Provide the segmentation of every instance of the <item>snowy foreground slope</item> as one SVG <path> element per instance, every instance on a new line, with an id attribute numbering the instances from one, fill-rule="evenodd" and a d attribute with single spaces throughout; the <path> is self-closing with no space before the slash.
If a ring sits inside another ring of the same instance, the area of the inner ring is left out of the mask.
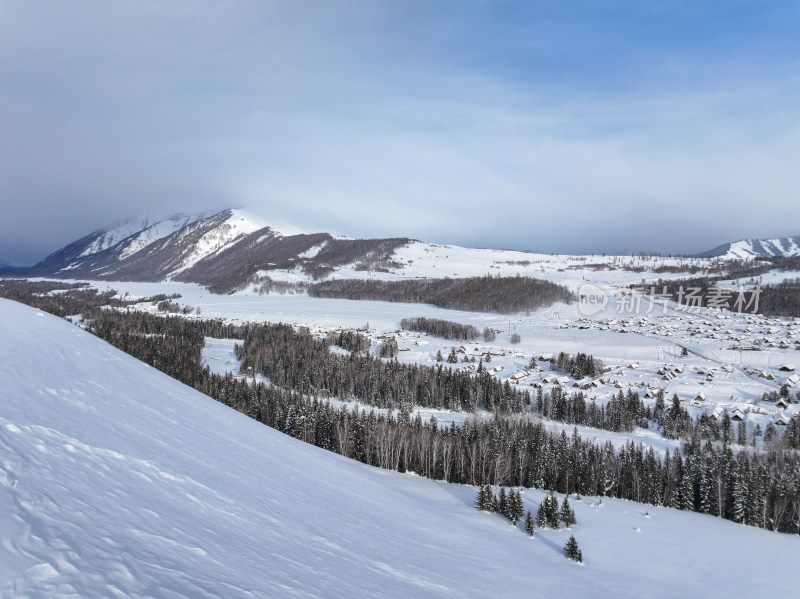
<path id="1" fill-rule="evenodd" d="M 573 531 L 587 561 L 583 568 L 563 558 L 560 551 L 570 532 L 539 530 L 533 540 L 498 517 L 473 510 L 474 489 L 370 468 L 296 441 L 236 413 L 130 358 L 68 323 L 19 304 L 0 299 L 0 553 L 0 591 L 3 597 L 519 597 L 736 597 L 793 596 L 800 582 L 796 567 L 800 538 L 746 527 L 710 517 L 606 499 L 600 507 L 596 497 L 573 503 L 579 523 Z M 544 494 L 530 489 L 523 494 L 526 509 L 535 509 Z"/>

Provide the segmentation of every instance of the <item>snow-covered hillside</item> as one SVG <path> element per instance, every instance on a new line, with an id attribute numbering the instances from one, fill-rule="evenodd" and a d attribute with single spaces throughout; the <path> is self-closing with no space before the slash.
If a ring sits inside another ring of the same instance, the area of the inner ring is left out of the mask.
<path id="1" fill-rule="evenodd" d="M 256 232 L 267 226 L 266 222 L 259 218 L 239 210 L 230 210 L 213 229 L 204 232 L 199 237 L 192 239 L 189 251 L 184 251 L 182 263 L 169 274 L 173 276 L 189 268 L 204 258 L 222 251 L 238 239 Z M 179 230 L 176 241 L 178 246 L 182 235 Z"/>
<path id="2" fill-rule="evenodd" d="M 571 532 L 539 530 L 533 540 L 498 516 L 473 510 L 474 489 L 373 469 L 296 441 L 232 411 L 114 349 L 68 323 L 19 304 L 0 299 L 0 381 L 0 591 L 3 597 L 429 597 L 541 596 L 610 597 L 791 596 L 800 581 L 795 565 L 800 539 L 696 514 L 590 497 L 574 503 L 579 524 Z M 577 536 L 586 564 L 581 568 L 560 555 L 568 534 Z M 526 508 L 534 510 L 544 493 L 528 489 L 523 495 Z"/>
<path id="3" fill-rule="evenodd" d="M 127 237 L 125 245 L 120 249 L 119 254 L 121 259 L 131 256 L 149 245 L 202 218 L 204 214 L 191 215 L 179 214 L 171 217 L 165 220 L 159 221 L 134 234 Z"/>
<path id="4" fill-rule="evenodd" d="M 96 238 L 84 248 L 78 257 L 83 257 L 103 251 L 115 245 L 125 239 L 149 228 L 154 224 L 147 218 L 140 219 L 136 218 L 127 219 L 101 230 L 96 233 Z"/>
<path id="5" fill-rule="evenodd" d="M 724 244 L 699 256 L 711 258 L 715 257 L 725 260 L 732 260 L 751 259 L 759 256 L 776 257 L 789 257 L 800 256 L 800 236 L 759 240 L 755 239 L 746 239 Z"/>

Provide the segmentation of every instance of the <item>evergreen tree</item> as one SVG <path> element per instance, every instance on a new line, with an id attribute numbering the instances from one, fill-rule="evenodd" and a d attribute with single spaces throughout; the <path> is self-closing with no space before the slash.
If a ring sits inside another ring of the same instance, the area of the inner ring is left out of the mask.
<path id="1" fill-rule="evenodd" d="M 558 502 L 554 492 L 552 490 L 546 499 L 546 516 L 548 525 L 555 530 L 560 529 L 560 518 Z"/>
<path id="2" fill-rule="evenodd" d="M 495 505 L 496 501 L 495 496 L 490 486 L 487 484 L 479 487 L 478 492 L 478 496 L 476 502 L 476 506 L 480 511 L 494 512 L 497 510 Z"/>
<path id="3" fill-rule="evenodd" d="M 566 557 L 582 564 L 582 553 L 574 536 L 570 535 L 569 539 L 565 545 L 563 550 L 565 557 Z"/>
<path id="4" fill-rule="evenodd" d="M 507 496 L 505 488 L 501 486 L 499 494 L 498 505 L 498 512 L 509 519 L 509 505 Z"/>
<path id="5" fill-rule="evenodd" d="M 477 496 L 475 503 L 476 508 L 481 511 L 487 511 L 494 512 L 494 496 L 489 485 L 478 486 Z"/>
<path id="6" fill-rule="evenodd" d="M 441 351 L 442 350 L 437 350 L 436 356 L 435 359 L 436 362 L 442 362 L 444 358 L 443 357 Z"/>
<path id="7" fill-rule="evenodd" d="M 574 511 L 571 507 L 568 500 L 567 496 L 565 496 L 561 506 L 560 513 L 560 518 L 564 525 L 564 526 L 568 528 L 576 524 L 576 520 Z"/>
<path id="8" fill-rule="evenodd" d="M 526 533 L 533 538 L 535 529 L 534 520 L 529 509 L 526 514 L 524 524 Z"/>
<path id="9" fill-rule="evenodd" d="M 717 502 L 715 482 L 715 476 L 709 458 L 701 467 L 699 484 L 700 502 L 700 512 L 706 514 L 713 514 L 716 512 Z"/>
<path id="10" fill-rule="evenodd" d="M 746 474 L 739 466 L 734 473 L 732 518 L 733 522 L 746 523 L 747 494 L 748 495 L 746 479 L 745 478 Z"/>
<path id="11" fill-rule="evenodd" d="M 449 355 L 448 354 L 447 362 L 451 364 L 454 364 L 458 363 L 458 358 L 456 353 L 455 348 L 451 348 L 451 351 Z"/>
<path id="12" fill-rule="evenodd" d="M 694 488 L 692 478 L 688 471 L 684 470 L 681 477 L 679 488 L 678 508 L 683 510 L 694 511 L 695 507 Z"/>
<path id="13" fill-rule="evenodd" d="M 522 519 L 524 512 L 524 507 L 520 492 L 513 489 L 510 491 L 509 504 L 509 518 L 514 526 Z"/>
<path id="14" fill-rule="evenodd" d="M 543 528 L 547 526 L 548 520 L 546 511 L 546 507 L 547 497 L 540 504 L 537 510 L 536 520 L 536 524 L 539 528 Z"/>
<path id="15" fill-rule="evenodd" d="M 746 422 L 743 420 L 738 423 L 737 438 L 737 443 L 743 446 L 747 445 L 747 440 L 748 436 L 747 431 Z"/>

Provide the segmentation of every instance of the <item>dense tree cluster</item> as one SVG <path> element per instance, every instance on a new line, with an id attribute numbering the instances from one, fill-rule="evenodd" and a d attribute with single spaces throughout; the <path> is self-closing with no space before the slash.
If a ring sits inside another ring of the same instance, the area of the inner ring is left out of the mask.
<path id="1" fill-rule="evenodd" d="M 522 312 L 548 306 L 559 301 L 571 303 L 575 297 L 566 287 L 542 280 L 526 277 L 487 277 L 423 279 L 388 281 L 345 279 L 325 281 L 312 285 L 308 290 L 309 295 L 315 297 L 431 304 L 443 308 L 508 314 Z"/>
<path id="2" fill-rule="evenodd" d="M 457 322 L 440 319 L 421 317 L 403 318 L 401 322 L 402 329 L 417 332 L 421 332 L 447 339 L 463 340 L 463 341 L 476 339 L 480 334 L 477 328 L 471 325 L 465 325 Z"/>
<path id="3" fill-rule="evenodd" d="M 540 504 L 537 510 L 535 524 L 541 528 L 549 527 L 556 530 L 560 528 L 562 523 L 567 529 L 577 524 L 576 517 L 574 511 L 571 507 L 567 495 L 560 507 L 554 492 L 552 490 Z"/>
<path id="4" fill-rule="evenodd" d="M 739 297 L 738 292 L 728 293 L 717 291 L 719 283 L 729 280 L 750 278 L 753 286 L 757 282 L 757 278 L 773 269 L 794 271 L 800 269 L 800 257 L 784 257 L 776 258 L 762 257 L 752 261 L 737 261 L 726 263 L 717 274 L 710 274 L 706 276 L 666 281 L 659 281 L 655 288 L 657 293 L 666 292 L 670 298 L 684 305 L 698 301 L 700 306 L 707 306 L 711 297 L 715 306 L 733 311 L 754 312 L 769 316 L 800 317 L 800 286 L 789 278 L 782 283 L 761 286 L 757 302 L 749 303 L 752 298 L 752 293 L 745 293 L 745 302 Z M 690 298 L 687 293 L 689 289 L 694 290 Z"/>
<path id="5" fill-rule="evenodd" d="M 381 341 L 379 348 L 379 356 L 382 358 L 395 358 L 399 350 L 397 341 L 393 338 L 389 338 Z"/>
<path id="6" fill-rule="evenodd" d="M 524 507 L 520 492 L 512 487 L 507 494 L 505 486 L 500 488 L 499 494 L 495 494 L 492 489 L 491 484 L 479 485 L 475 504 L 476 508 L 482 511 L 495 512 L 500 514 L 505 517 L 515 526 L 523 518 L 524 512 Z"/>
<path id="7" fill-rule="evenodd" d="M 328 332 L 327 339 L 328 344 L 338 346 L 350 352 L 365 352 L 369 350 L 371 344 L 369 338 L 356 331 L 348 329 L 335 332 Z"/>
<path id="8" fill-rule="evenodd" d="M 334 396 L 343 399 L 356 399 L 380 408 L 401 408 L 404 404 L 472 412 L 479 408 L 509 412 L 521 412 L 532 399 L 527 391 L 522 392 L 505 382 L 501 382 L 484 370 L 475 376 L 453 371 L 449 368 L 402 364 L 396 361 L 385 361 L 365 353 L 345 356 L 330 353 L 326 342 L 294 329 L 288 325 L 252 325 L 246 329 L 242 345 L 237 345 L 237 356 L 242 362 L 243 370 L 261 373 L 278 386 L 294 389 L 302 393 L 316 393 L 322 396 Z"/>
<path id="9" fill-rule="evenodd" d="M 793 282 L 787 282 L 778 284 L 762 286 L 759 301 L 759 312 L 767 316 L 775 316 L 800 317 L 800 284 Z"/>
<path id="10" fill-rule="evenodd" d="M 31 281 L 12 279 L 0 279 L 0 296 L 27 304 L 36 308 L 44 310 L 61 317 L 79 314 L 84 310 L 90 307 L 97 307 L 105 305 L 120 307 L 126 305 L 116 298 L 116 292 L 110 291 L 99 293 L 84 283 L 64 283 L 45 281 Z"/>
<path id="11" fill-rule="evenodd" d="M 603 367 L 602 362 L 592 356 L 580 352 L 574 357 L 564 352 L 560 352 L 556 360 L 552 365 L 552 369 L 558 372 L 567 373 L 574 379 L 579 380 L 585 377 L 595 378 L 601 374 Z"/>

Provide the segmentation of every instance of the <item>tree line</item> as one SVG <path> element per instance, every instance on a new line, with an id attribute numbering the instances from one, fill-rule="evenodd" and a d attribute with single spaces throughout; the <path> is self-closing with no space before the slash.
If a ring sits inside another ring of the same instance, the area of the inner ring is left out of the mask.
<path id="1" fill-rule="evenodd" d="M 426 333 L 435 336 L 447 339 L 451 339 L 464 341 L 477 339 L 480 333 L 478 329 L 471 325 L 465 325 L 457 322 L 434 318 L 418 317 L 413 318 L 403 318 L 401 321 L 401 328 L 409 331 Z"/>
<path id="2" fill-rule="evenodd" d="M 659 280 L 655 288 L 656 293 L 666 292 L 671 299 L 682 305 L 695 305 L 694 301 L 704 307 L 708 306 L 709 298 L 713 298 L 715 306 L 732 311 L 754 312 L 767 316 L 800 317 L 800 285 L 790 280 L 780 283 L 761 286 L 757 301 L 749 302 L 753 299 L 752 292 L 745 293 L 746 305 L 740 299 L 737 290 L 729 294 L 722 292 L 715 293 L 718 284 L 726 280 L 751 278 L 751 286 L 755 286 L 758 277 L 774 269 L 781 271 L 795 271 L 800 269 L 800 257 L 760 257 L 752 261 L 736 261 L 724 264 L 725 268 L 714 274 L 705 276 L 665 281 Z M 687 294 L 690 289 L 694 290 L 690 298 Z"/>
<path id="3" fill-rule="evenodd" d="M 575 297 L 566 287 L 543 280 L 527 277 L 486 277 L 423 279 L 392 281 L 345 279 L 331 280 L 313 284 L 308 289 L 308 294 L 313 297 L 431 304 L 442 308 L 508 314 L 534 310 L 560 302 L 571 303 Z"/>

